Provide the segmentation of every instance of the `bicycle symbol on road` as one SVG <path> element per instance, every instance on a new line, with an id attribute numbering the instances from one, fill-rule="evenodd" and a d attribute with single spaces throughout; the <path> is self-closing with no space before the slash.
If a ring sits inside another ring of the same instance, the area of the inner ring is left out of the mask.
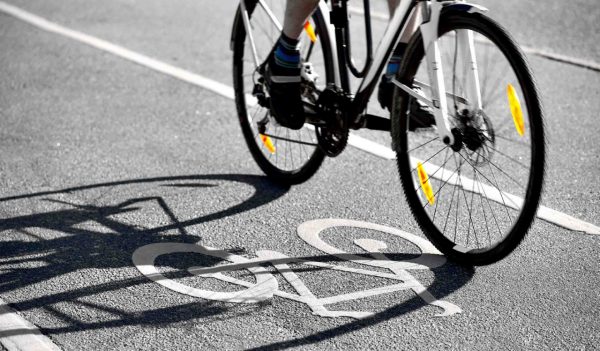
<path id="1" fill-rule="evenodd" d="M 427 240 L 395 228 L 366 222 L 342 219 L 319 219 L 302 223 L 297 230 L 298 234 L 305 242 L 322 251 L 339 259 L 373 267 L 383 268 L 392 273 L 357 268 L 291 257 L 279 252 L 270 250 L 261 250 L 256 252 L 257 257 L 252 259 L 200 244 L 178 243 L 158 243 L 146 245 L 137 249 L 132 258 L 135 265 L 140 272 L 153 281 L 169 289 L 187 295 L 204 299 L 236 303 L 255 303 L 267 300 L 277 296 L 306 304 L 315 315 L 326 317 L 349 317 L 360 319 L 374 315 L 374 312 L 360 311 L 328 310 L 327 305 L 390 293 L 403 290 L 411 290 L 425 302 L 443 310 L 435 316 L 448 316 L 462 312 L 459 307 L 449 302 L 436 299 L 408 270 L 429 270 L 442 265 L 447 261 Z M 318 298 L 300 279 L 290 266 L 293 262 L 320 268 L 388 279 L 397 282 L 389 285 L 322 298 Z M 422 253 L 418 258 L 402 261 L 393 261 L 382 252 L 387 246 L 384 242 L 372 239 L 357 239 L 353 243 L 371 255 L 372 259 L 345 252 L 326 243 L 320 236 L 321 231 L 335 227 L 350 227 L 366 229 L 387 233 L 408 241 L 417 246 Z M 214 278 L 227 283 L 238 285 L 246 289 L 239 291 L 212 291 L 189 286 L 168 278 L 160 272 L 154 263 L 159 256 L 175 253 L 196 253 L 215 257 L 232 263 L 211 267 L 189 267 L 188 272 L 195 276 L 205 278 Z M 288 293 L 279 289 L 279 285 L 274 275 L 261 265 L 271 264 L 295 290 L 297 294 Z M 255 284 L 225 274 L 227 271 L 247 270 L 255 276 Z"/>

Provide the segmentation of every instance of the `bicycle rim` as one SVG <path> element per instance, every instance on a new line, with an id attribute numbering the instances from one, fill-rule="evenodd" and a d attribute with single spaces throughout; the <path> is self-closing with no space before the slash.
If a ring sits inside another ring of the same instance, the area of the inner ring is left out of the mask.
<path id="1" fill-rule="evenodd" d="M 408 99 L 404 98 L 394 109 L 396 124 L 394 131 L 399 170 L 406 196 L 412 211 L 424 232 L 441 251 L 454 260 L 470 264 L 488 264 L 500 260 L 516 248 L 527 232 L 535 215 L 542 189 L 544 169 L 544 143 L 542 114 L 536 89 L 526 62 L 511 38 L 494 22 L 481 15 L 457 13 L 445 15 L 442 19 L 439 39 L 446 90 L 453 95 L 448 97 L 450 123 L 462 140 L 458 151 L 440 141 L 436 128 L 408 132 Z M 470 70 L 458 60 L 456 30 L 470 30 L 474 36 L 482 99 L 482 113 L 467 113 L 465 105 L 459 99 L 465 96 L 465 77 Z M 410 44 L 400 77 L 406 83 L 422 87 L 424 94 L 430 97 L 429 82 L 420 35 Z M 399 91 L 396 98 L 402 98 Z"/>

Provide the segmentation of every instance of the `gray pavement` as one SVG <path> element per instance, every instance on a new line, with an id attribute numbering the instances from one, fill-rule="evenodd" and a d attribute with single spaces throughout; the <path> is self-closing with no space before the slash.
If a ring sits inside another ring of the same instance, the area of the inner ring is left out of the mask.
<path id="1" fill-rule="evenodd" d="M 351 148 L 335 159 L 329 159 L 309 182 L 290 188 L 273 185 L 259 171 L 243 142 L 233 101 L 57 35 L 44 32 L 0 12 L 0 152 L 0 297 L 63 349 L 325 349 L 595 349 L 600 341 L 599 276 L 599 237 L 575 232 L 538 220 L 516 253 L 492 266 L 468 269 L 449 262 L 436 268 L 408 272 L 436 298 L 459 307 L 463 313 L 436 318 L 441 311 L 408 289 L 326 306 L 331 310 L 370 311 L 375 313 L 362 321 L 346 317 L 327 318 L 312 314 L 309 305 L 279 295 L 255 304 L 231 303 L 194 297 L 169 290 L 140 273 L 131 259 L 138 248 L 157 243 L 197 243 L 250 259 L 261 250 L 273 250 L 289 256 L 338 264 L 349 269 L 386 270 L 334 259 L 299 238 L 295 229 L 306 221 L 323 218 L 345 218 L 390 226 L 422 237 L 403 197 L 394 163 Z M 12 4 L 66 26 L 99 37 L 226 84 L 231 84 L 229 34 L 236 2 L 150 1 L 11 1 Z M 600 224 L 600 151 L 595 135 L 600 97 L 600 73 L 536 57 L 530 57 L 544 101 L 549 144 L 545 205 L 594 224 Z M 502 5 L 484 1 L 522 44 L 598 62 L 598 9 L 593 1 L 581 1 L 557 11 L 559 2 L 506 1 Z M 319 298 L 390 285 L 390 279 L 297 264 L 289 264 L 302 283 Z M 240 288 L 212 278 L 193 277 L 186 268 L 218 264 L 218 259 L 204 254 L 182 253 L 158 257 L 156 264 L 164 277 L 198 289 L 237 292 Z M 377 231 L 346 227 L 324 230 L 325 241 L 349 252 L 361 252 L 351 240 L 366 237 L 386 242 L 398 259 L 414 258 L 419 252 L 414 243 Z M 288 279 L 271 265 L 264 264 L 283 292 L 298 295 Z M 256 279 L 247 269 L 229 275 L 250 284 Z M 386 139 L 373 133 L 363 134 L 381 141 Z"/>

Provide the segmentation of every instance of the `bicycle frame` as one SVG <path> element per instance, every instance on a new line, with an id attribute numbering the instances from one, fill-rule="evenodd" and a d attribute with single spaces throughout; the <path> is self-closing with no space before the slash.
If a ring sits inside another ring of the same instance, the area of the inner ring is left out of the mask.
<path id="1" fill-rule="evenodd" d="M 392 82 L 408 94 L 432 108 L 435 117 L 436 125 L 441 140 L 450 145 L 455 142 L 448 119 L 447 95 L 457 99 L 475 111 L 481 110 L 481 96 L 476 57 L 472 32 L 465 30 L 457 31 L 459 53 L 458 58 L 464 62 L 472 73 L 468 75 L 466 86 L 466 97 L 457 97 L 447 92 L 444 83 L 440 51 L 437 41 L 440 15 L 443 9 L 471 12 L 487 12 L 485 8 L 458 0 L 445 1 L 433 0 L 405 0 L 400 3 L 389 23 L 372 61 L 368 58 L 362 79 L 355 93 L 351 94 L 348 74 L 349 64 L 347 57 L 344 32 L 348 30 L 348 13 L 346 4 L 347 0 L 331 0 L 331 9 L 325 0 L 320 0 L 318 8 L 326 21 L 333 58 L 335 85 L 351 98 L 347 113 L 352 126 L 364 127 L 364 112 L 378 80 L 391 56 L 399 40 L 412 13 L 420 6 L 423 14 L 423 21 L 420 25 L 424 47 L 426 51 L 427 68 L 431 84 L 432 100 L 427 99 L 394 78 Z M 240 0 L 242 18 L 251 44 L 253 40 L 244 1 Z M 281 30 L 281 25 L 269 9 L 263 0 L 258 0 L 258 4 L 265 10 L 277 28 Z M 253 53 L 257 66 L 261 64 L 253 51 Z"/>
<path id="2" fill-rule="evenodd" d="M 370 151 L 349 129 L 368 129 L 392 131 L 392 148 L 378 148 L 384 158 L 395 158 L 405 197 L 419 226 L 440 251 L 459 262 L 480 265 L 494 263 L 510 254 L 519 244 L 532 224 L 542 191 L 545 165 L 545 146 L 543 114 L 539 95 L 527 61 L 517 43 L 502 26 L 484 14 L 486 9 L 458 0 L 403 0 L 390 20 L 374 56 L 369 33 L 369 0 L 363 0 L 366 38 L 366 59 L 360 69 L 353 63 L 350 34 L 348 0 L 315 0 L 319 7 L 306 22 L 300 21 L 297 29 L 305 50 L 299 50 L 299 79 L 294 78 L 294 91 L 285 96 L 272 83 L 274 53 L 279 27 L 266 4 L 290 13 L 284 0 L 244 0 L 235 17 L 232 35 L 234 89 L 238 117 L 244 138 L 254 159 L 267 176 L 278 182 L 291 185 L 302 183 L 314 175 L 326 157 L 336 157 L 349 145 Z M 384 76 L 381 97 L 388 98 L 393 89 L 393 99 L 381 102 L 388 108 L 392 101 L 391 118 L 369 114 L 368 102 L 401 38 L 409 40 L 399 71 L 393 76 Z M 283 107 L 293 102 L 293 114 L 304 112 L 304 116 L 287 115 Z M 250 47 L 254 41 L 260 51 Z M 259 53 L 259 57 L 252 57 L 253 51 Z M 357 78 L 350 80 L 349 71 Z M 483 64 L 479 72 L 478 61 Z"/>

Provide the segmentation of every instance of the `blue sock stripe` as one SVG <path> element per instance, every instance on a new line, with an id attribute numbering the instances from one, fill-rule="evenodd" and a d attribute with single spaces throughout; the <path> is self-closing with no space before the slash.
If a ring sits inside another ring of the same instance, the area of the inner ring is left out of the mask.
<path id="1" fill-rule="evenodd" d="M 386 75 L 393 75 L 397 73 L 401 64 L 393 62 L 395 63 L 389 62 L 386 71 Z"/>
<path id="2" fill-rule="evenodd" d="M 298 64 L 300 61 L 300 57 L 299 52 L 298 52 L 294 54 L 289 54 L 285 52 L 280 48 L 282 47 L 278 47 L 275 52 L 275 58 L 281 61 L 289 63 L 293 63 Z"/>
<path id="3" fill-rule="evenodd" d="M 299 63 L 293 63 L 281 60 L 276 57 L 275 58 L 275 63 L 276 65 L 284 68 L 296 69 L 300 68 Z"/>

